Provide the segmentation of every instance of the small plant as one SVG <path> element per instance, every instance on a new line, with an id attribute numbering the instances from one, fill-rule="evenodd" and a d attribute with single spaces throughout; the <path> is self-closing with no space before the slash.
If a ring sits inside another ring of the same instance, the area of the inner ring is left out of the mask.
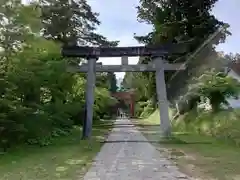
<path id="1" fill-rule="evenodd" d="M 222 72 L 217 73 L 214 71 L 207 73 L 200 77 L 198 83 L 197 83 L 199 88 L 198 93 L 199 91 L 200 96 L 204 97 L 204 99 L 209 99 L 209 102 L 212 108 L 213 113 L 214 112 L 218 112 L 220 109 L 222 104 L 228 105 L 227 98 L 233 97 L 237 99 L 240 92 L 240 83 L 235 79 L 226 75 L 227 74 L 221 73 Z"/>
<path id="2" fill-rule="evenodd" d="M 226 75 L 226 74 L 213 70 L 209 72 L 207 72 L 198 78 L 196 78 L 193 84 L 189 85 L 188 94 L 187 92 L 183 98 L 187 103 L 188 105 L 187 111 L 189 111 L 195 109 L 200 102 L 209 103 L 213 112 L 217 112 L 221 109 L 221 105 L 228 105 L 227 97 L 228 98 L 232 97 L 237 98 L 240 92 L 240 83 L 235 79 Z"/>

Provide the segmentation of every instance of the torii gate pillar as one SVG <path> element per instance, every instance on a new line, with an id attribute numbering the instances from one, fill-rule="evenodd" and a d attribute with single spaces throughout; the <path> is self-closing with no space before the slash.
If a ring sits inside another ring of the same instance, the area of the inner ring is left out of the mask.
<path id="1" fill-rule="evenodd" d="M 169 109 L 167 96 L 166 89 L 165 77 L 164 70 L 164 60 L 160 57 L 154 59 L 154 63 L 156 66 L 156 73 L 155 71 L 156 79 L 156 88 L 158 100 L 158 106 L 160 114 L 160 118 L 161 126 L 160 125 L 162 136 L 165 137 L 169 137 L 171 134 L 171 127 L 169 115 Z"/>
<path id="2" fill-rule="evenodd" d="M 96 58 L 90 57 L 92 58 L 88 58 L 88 66 L 87 77 L 86 86 L 86 90 L 85 97 L 86 95 L 85 102 L 86 100 L 85 105 L 86 109 L 85 110 L 85 115 L 83 129 L 83 138 L 87 138 L 91 137 L 92 127 L 93 116 L 94 98 L 94 93 L 96 77 L 96 64 L 97 58 Z"/>
<path id="3" fill-rule="evenodd" d="M 135 116 L 135 112 L 134 101 L 132 98 L 130 104 L 130 109 L 131 117 L 134 117 Z"/>

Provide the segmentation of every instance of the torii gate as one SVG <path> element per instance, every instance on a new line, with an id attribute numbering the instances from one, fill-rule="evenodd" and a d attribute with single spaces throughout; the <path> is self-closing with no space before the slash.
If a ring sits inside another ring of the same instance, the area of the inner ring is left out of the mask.
<path id="1" fill-rule="evenodd" d="M 86 116 L 84 120 L 83 133 L 83 138 L 88 138 L 91 136 L 93 115 L 94 95 L 96 72 L 145 72 L 143 71 L 152 72 L 156 72 L 156 87 L 158 99 L 158 105 L 160 113 L 161 128 L 161 132 L 163 136 L 170 136 L 171 132 L 171 128 L 168 109 L 169 108 L 168 103 L 166 91 L 166 85 L 165 80 L 164 71 L 171 70 L 181 70 L 185 69 L 184 64 L 171 64 L 167 63 L 164 59 L 168 54 L 181 54 L 187 51 L 186 43 L 181 43 L 177 44 L 168 44 L 156 47 L 146 46 L 124 47 L 96 47 L 82 46 L 84 47 L 76 46 L 67 46 L 63 47 L 62 51 L 62 55 L 66 57 L 79 57 L 87 59 L 87 64 L 84 64 L 77 67 L 69 67 L 69 71 L 74 72 L 87 72 L 86 95 Z M 153 62 L 146 64 L 128 65 L 128 57 L 132 57 L 134 56 L 148 56 L 153 58 Z M 103 65 L 100 63 L 96 63 L 99 57 L 122 57 L 122 65 Z"/>
<path id="2" fill-rule="evenodd" d="M 116 92 L 111 95 L 118 99 L 119 98 L 125 101 L 130 107 L 130 111 L 131 117 L 134 117 L 134 112 L 135 108 L 134 104 L 135 106 L 134 101 L 135 101 L 134 98 L 134 90 L 127 90 L 129 91 L 120 92 Z"/>

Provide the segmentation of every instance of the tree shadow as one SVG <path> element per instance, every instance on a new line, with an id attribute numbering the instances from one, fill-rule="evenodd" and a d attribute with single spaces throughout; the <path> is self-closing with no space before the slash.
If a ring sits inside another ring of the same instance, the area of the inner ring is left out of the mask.
<path id="1" fill-rule="evenodd" d="M 181 139 L 173 138 L 175 139 L 170 139 L 166 140 L 168 139 L 156 140 L 112 140 L 114 141 L 108 140 L 103 141 L 100 143 L 107 143 L 105 144 L 112 143 L 151 143 L 168 144 L 177 144 L 175 145 L 180 144 L 186 145 L 193 144 L 213 144 L 210 142 L 202 142 L 198 141 L 192 142 L 188 142 L 180 140 Z"/>
<path id="2" fill-rule="evenodd" d="M 100 128 L 107 127 L 105 128 L 109 127 L 113 127 L 114 125 L 114 128 L 131 128 L 135 126 L 139 126 L 150 127 L 159 127 L 159 125 L 147 125 L 138 123 L 134 124 L 130 123 L 128 124 L 125 123 L 121 124 L 97 124 L 93 125 L 93 128 Z"/>

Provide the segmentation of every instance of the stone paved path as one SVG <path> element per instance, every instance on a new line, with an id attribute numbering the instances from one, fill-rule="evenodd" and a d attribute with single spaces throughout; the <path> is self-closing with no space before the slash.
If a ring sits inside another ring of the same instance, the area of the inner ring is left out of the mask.
<path id="1" fill-rule="evenodd" d="M 92 167 L 88 171 L 83 180 L 179 180 L 190 180 L 191 178 L 187 176 L 180 172 L 176 166 L 172 165 L 172 163 L 161 155 L 161 153 L 155 149 L 139 131 L 133 126 L 129 120 L 126 119 L 122 120 L 117 120 L 115 125 L 116 125 L 112 132 L 109 136 L 106 142 L 103 146 L 100 152 L 96 157 Z M 124 128 L 122 124 L 125 124 Z"/>

